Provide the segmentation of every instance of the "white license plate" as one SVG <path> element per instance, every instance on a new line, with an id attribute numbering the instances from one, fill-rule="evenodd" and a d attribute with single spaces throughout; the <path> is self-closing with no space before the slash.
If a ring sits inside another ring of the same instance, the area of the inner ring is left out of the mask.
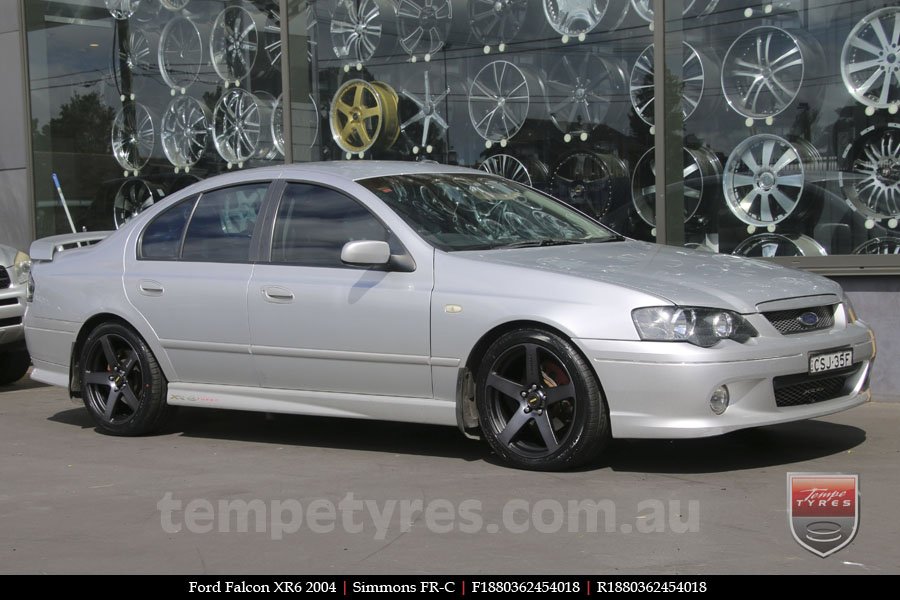
<path id="1" fill-rule="evenodd" d="M 813 374 L 842 369 L 846 368 L 851 366 L 853 361 L 853 353 L 852 349 L 842 350 L 810 355 L 809 360 L 809 373 Z"/>

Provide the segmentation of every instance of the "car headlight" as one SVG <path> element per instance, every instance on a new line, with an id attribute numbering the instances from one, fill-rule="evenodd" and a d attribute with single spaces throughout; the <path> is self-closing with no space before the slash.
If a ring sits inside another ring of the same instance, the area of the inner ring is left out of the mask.
<path id="1" fill-rule="evenodd" d="M 842 301 L 844 308 L 847 323 L 850 324 L 856 322 L 858 318 L 856 311 L 849 298 L 845 296 Z"/>
<path id="2" fill-rule="evenodd" d="M 28 254 L 22 251 L 18 251 L 14 259 L 12 267 L 12 278 L 15 283 L 19 285 L 24 285 L 28 283 L 31 267 L 31 260 Z"/>
<path id="3" fill-rule="evenodd" d="M 686 342 L 703 347 L 711 347 L 724 338 L 741 342 L 758 335 L 755 329 L 740 315 L 734 312 L 720 309 L 693 307 L 663 306 L 634 309 L 631 314 L 641 340 Z"/>

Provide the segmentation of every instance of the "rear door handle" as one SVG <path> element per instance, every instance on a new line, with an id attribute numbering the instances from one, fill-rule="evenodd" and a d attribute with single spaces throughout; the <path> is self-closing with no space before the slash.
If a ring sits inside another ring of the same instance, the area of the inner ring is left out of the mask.
<path id="1" fill-rule="evenodd" d="M 288 289 L 278 286 L 267 286 L 262 288 L 262 293 L 266 301 L 277 303 L 291 303 L 294 299 L 294 294 Z"/>
<path id="2" fill-rule="evenodd" d="M 143 280 L 139 282 L 139 289 L 142 294 L 149 296 L 161 296 L 164 291 L 162 284 L 156 281 L 150 280 Z"/>

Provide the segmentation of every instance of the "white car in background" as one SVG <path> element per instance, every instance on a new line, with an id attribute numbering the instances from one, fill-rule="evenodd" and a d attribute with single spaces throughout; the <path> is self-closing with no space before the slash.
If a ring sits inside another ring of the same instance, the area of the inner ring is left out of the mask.
<path id="1" fill-rule="evenodd" d="M 27 254 L 13 247 L 0 244 L 0 385 L 7 385 L 22 378 L 31 364 L 25 343 L 23 322 L 26 305 L 26 292 L 29 280 L 30 260 Z"/>

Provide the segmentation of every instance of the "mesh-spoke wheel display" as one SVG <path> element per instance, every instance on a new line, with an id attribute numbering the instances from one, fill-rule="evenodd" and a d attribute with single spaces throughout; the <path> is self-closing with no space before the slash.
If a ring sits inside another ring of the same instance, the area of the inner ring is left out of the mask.
<path id="1" fill-rule="evenodd" d="M 206 106 L 196 99 L 186 96 L 178 96 L 170 102 L 163 116 L 161 124 L 161 139 L 164 152 L 170 163 L 177 168 L 187 168 L 193 166 L 202 158 L 209 144 L 210 132 L 210 115 Z"/>
<path id="2" fill-rule="evenodd" d="M 270 142 L 268 125 L 272 108 L 251 93 L 241 89 L 231 89 L 223 95 L 217 104 L 213 115 L 214 131 L 214 144 L 221 157 L 229 163 L 241 164 L 256 157 L 261 148 L 267 148 Z"/>
<path id="3" fill-rule="evenodd" d="M 614 198 L 613 187 L 616 180 L 627 178 L 629 174 L 624 163 L 615 156 L 585 151 L 576 151 L 562 158 L 553 170 L 550 181 L 550 193 L 555 196 L 596 218 L 601 218 L 606 215 Z"/>
<path id="4" fill-rule="evenodd" d="M 198 78 L 203 65 L 203 45 L 200 32 L 197 27 L 190 19 L 183 17 L 176 17 L 168 22 L 162 32 L 159 43 L 158 58 L 161 74 L 167 85 L 174 89 L 185 89 L 194 83 Z"/>
<path id="5" fill-rule="evenodd" d="M 647 124 L 652 125 L 654 121 L 655 94 L 654 89 L 655 55 L 654 46 L 651 44 L 645 48 L 636 61 L 632 69 L 629 88 L 631 103 L 638 116 Z M 704 94 L 706 73 L 703 60 L 698 52 L 689 44 L 685 42 L 683 54 L 683 81 L 681 106 L 683 119 L 687 120 L 692 115 L 699 104 Z"/>
<path id="6" fill-rule="evenodd" d="M 482 44 L 491 45 L 497 45 L 513 40 L 523 25 L 528 9 L 528 0 L 473 0 L 468 3 L 468 12 L 470 28 L 476 37 Z"/>
<path id="7" fill-rule="evenodd" d="M 806 256 L 823 256 L 827 254 L 824 248 L 814 239 L 805 235 L 762 233 L 749 237 L 739 244 L 732 253 L 736 255 L 757 258 L 791 257 Z"/>
<path id="8" fill-rule="evenodd" d="M 378 45 L 382 34 L 381 11 L 375 0 L 339 0 L 333 12 L 330 28 L 334 50 L 338 58 L 366 62 L 373 56 Z"/>
<path id="9" fill-rule="evenodd" d="M 421 123 L 421 141 L 419 145 L 423 148 L 427 146 L 432 128 L 440 130 L 441 133 L 446 132 L 449 126 L 445 118 L 441 113 L 441 106 L 446 111 L 446 100 L 450 92 L 450 88 L 434 89 L 429 71 L 424 71 L 423 89 L 421 94 L 411 91 L 405 87 L 400 90 L 400 94 L 406 98 L 417 108 L 417 112 L 401 124 L 401 130 L 407 132 L 412 125 L 417 123 Z"/>
<path id="10" fill-rule="evenodd" d="M 271 117 L 271 134 L 274 147 L 278 154 L 284 156 L 285 147 L 283 123 L 283 96 L 279 95 L 274 104 Z"/>
<path id="11" fill-rule="evenodd" d="M 139 178 L 129 178 L 121 185 L 114 198 L 113 217 L 116 230 L 132 218 L 164 197 L 164 190 L 159 187 Z"/>
<path id="12" fill-rule="evenodd" d="M 885 108 L 900 101 L 900 7 L 895 6 L 874 11 L 861 20 L 852 30 L 845 41 L 841 56 L 841 74 L 848 92 L 857 100 L 866 105 L 878 108 Z"/>
<path id="13" fill-rule="evenodd" d="M 118 112 L 113 122 L 111 137 L 111 144 L 114 158 L 123 169 L 136 172 L 146 165 L 152 154 L 155 144 L 155 129 L 152 115 L 144 105 L 137 103 L 127 103 Z"/>
<path id="14" fill-rule="evenodd" d="M 163 8 L 172 11 L 179 11 L 185 8 L 191 0 L 159 0 L 159 1 Z"/>
<path id="15" fill-rule="evenodd" d="M 758 226 L 774 225 L 788 218 L 798 206 L 803 192 L 807 168 L 819 161 L 818 153 L 810 144 L 800 141 L 792 143 L 778 136 L 770 134 L 759 134 L 746 139 L 733 150 L 726 163 L 723 180 L 723 189 L 727 206 L 736 217 L 746 224 Z"/>
<path id="16" fill-rule="evenodd" d="M 761 26 L 745 32 L 732 43 L 725 57 L 721 77 L 722 88 L 727 101 L 734 110 L 743 116 L 758 119 L 777 115 L 785 110 L 794 100 L 800 91 L 804 78 L 808 51 L 797 37 L 783 29 L 770 26 Z"/>
<path id="17" fill-rule="evenodd" d="M 544 13 L 547 21 L 554 30 L 563 35 L 574 36 L 589 32 L 596 28 L 604 16 L 611 0 L 543 0 Z"/>
<path id="18" fill-rule="evenodd" d="M 505 60 L 497 60 L 486 65 L 476 75 L 469 89 L 468 106 L 471 121 L 478 134 L 486 140 L 495 142 L 512 138 L 519 130 L 527 118 L 530 106 L 530 95 L 539 91 L 530 89 L 529 77 L 524 70 Z"/>
<path id="19" fill-rule="evenodd" d="M 545 84 L 548 110 L 551 120 L 558 129 L 564 133 L 576 133 L 589 132 L 597 125 L 604 121 L 611 103 L 619 99 L 624 92 L 625 84 L 625 73 L 621 66 L 613 59 L 592 53 L 572 54 L 567 53 L 557 60 Z"/>
<path id="20" fill-rule="evenodd" d="M 383 82 L 367 82 L 356 78 L 344 83 L 337 91 L 333 100 L 329 119 L 333 138 L 339 147 L 346 152 L 355 153 L 365 152 L 374 146 L 382 148 L 390 147 L 399 137 L 400 127 L 398 115 L 398 97 L 395 90 Z"/>
<path id="21" fill-rule="evenodd" d="M 704 149 L 694 149 L 684 148 L 683 154 L 684 166 L 683 170 L 684 184 L 683 194 L 684 206 L 684 222 L 687 223 L 698 214 L 702 205 L 709 202 L 709 198 L 714 197 L 718 188 L 718 178 L 721 174 L 721 165 L 719 159 L 712 153 Z M 652 227 L 656 227 L 656 185 L 655 150 L 651 148 L 639 160 L 634 169 L 632 180 L 632 200 L 637 213 L 642 220 Z"/>
<path id="22" fill-rule="evenodd" d="M 264 28 L 264 48 L 269 66 L 277 70 L 281 69 L 282 50 L 281 39 L 281 21 L 278 7 L 273 7 L 266 11 L 266 16 Z"/>
<path id="23" fill-rule="evenodd" d="M 711 13 L 716 7 L 719 0 L 684 0 L 682 17 L 689 18 L 697 17 L 701 18 Z M 631 4 L 639 17 L 648 22 L 652 22 L 654 17 L 654 11 L 652 5 L 652 0 L 631 0 Z"/>
<path id="24" fill-rule="evenodd" d="M 860 245 L 853 250 L 853 254 L 860 255 L 893 254 L 900 254 L 900 237 L 892 236 L 885 236 L 872 239 Z"/>
<path id="25" fill-rule="evenodd" d="M 405 52 L 410 55 L 425 54 L 433 55 L 443 47 L 449 33 L 452 20 L 452 8 L 450 0 L 399 0 L 396 7 L 399 43 Z"/>
<path id="26" fill-rule="evenodd" d="M 227 7 L 219 13 L 212 26 L 209 48 L 213 66 L 217 74 L 225 81 L 238 81 L 249 75 L 256 59 L 259 43 L 259 32 L 264 27 L 265 19 L 258 11 L 238 5 Z"/>
<path id="27" fill-rule="evenodd" d="M 141 0 L 105 0 L 106 7 L 114 18 L 118 20 L 125 20 L 131 17 L 139 7 Z"/>
<path id="28" fill-rule="evenodd" d="M 900 215 L 900 123 L 891 123 L 885 128 L 872 127 L 862 132 L 862 135 L 845 149 L 843 156 L 845 164 L 839 174 L 840 182 L 845 196 L 860 213 L 873 219 L 896 218 Z"/>
<path id="29" fill-rule="evenodd" d="M 529 161 L 531 168 L 526 167 L 525 163 L 519 159 L 509 154 L 496 154 L 487 158 L 478 165 L 478 168 L 482 170 L 528 186 L 533 186 L 532 171 L 538 171 L 533 175 L 539 179 L 545 179 L 547 176 L 547 167 L 536 160 Z"/>

